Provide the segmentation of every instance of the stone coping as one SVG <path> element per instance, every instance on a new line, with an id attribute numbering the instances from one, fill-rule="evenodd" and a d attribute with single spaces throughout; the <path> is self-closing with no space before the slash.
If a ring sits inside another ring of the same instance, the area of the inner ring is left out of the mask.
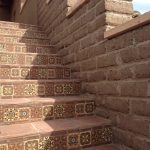
<path id="1" fill-rule="evenodd" d="M 110 39 L 125 33 L 140 27 L 142 26 L 150 23 L 150 11 L 146 13 L 134 19 L 133 19 L 126 23 L 118 26 L 117 27 L 105 32 L 104 34 L 104 38 L 106 39 Z"/>
<path id="2" fill-rule="evenodd" d="M 70 8 L 67 13 L 66 16 L 69 17 L 70 17 L 79 9 L 86 3 L 90 0 L 81 0 L 77 1 L 77 2 L 74 6 L 70 6 Z"/>

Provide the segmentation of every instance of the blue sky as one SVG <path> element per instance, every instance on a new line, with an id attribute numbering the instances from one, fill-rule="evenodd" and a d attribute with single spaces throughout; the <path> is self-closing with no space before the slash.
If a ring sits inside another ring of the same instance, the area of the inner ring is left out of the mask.
<path id="1" fill-rule="evenodd" d="M 134 8 L 134 10 L 140 11 L 142 13 L 146 13 L 144 12 L 150 11 L 150 0 L 133 0 Z"/>

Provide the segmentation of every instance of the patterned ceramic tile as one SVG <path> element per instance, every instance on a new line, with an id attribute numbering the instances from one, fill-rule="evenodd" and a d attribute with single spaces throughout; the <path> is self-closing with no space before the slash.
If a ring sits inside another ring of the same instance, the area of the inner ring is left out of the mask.
<path id="1" fill-rule="evenodd" d="M 8 144 L 0 144 L 0 150 L 8 150 Z"/>
<path id="2" fill-rule="evenodd" d="M 6 86 L 2 86 L 2 94 L 5 96 L 13 96 L 14 92 L 14 87 L 11 85 L 4 85 Z"/>
<path id="3" fill-rule="evenodd" d="M 31 110 L 31 118 L 42 118 L 42 107 L 32 107 Z"/>
<path id="4" fill-rule="evenodd" d="M 0 52 L 6 51 L 5 45 L 0 43 Z"/>
<path id="5" fill-rule="evenodd" d="M 0 68 L 0 78 L 3 79 L 7 78 L 8 80 L 11 76 L 11 70 L 8 68 Z"/>
<path id="6" fill-rule="evenodd" d="M 20 77 L 20 69 L 18 68 L 12 68 L 11 71 L 11 77 Z"/>
<path id="7" fill-rule="evenodd" d="M 0 55 L 0 63 L 3 64 L 11 64 L 9 65 L 13 64 L 24 65 L 24 64 L 29 65 L 47 65 L 45 66 L 50 65 L 58 65 L 62 64 L 61 61 L 57 61 L 57 59 L 61 59 L 60 57 L 56 56 L 39 54 L 38 55 L 36 54 L 32 54 L 28 55 L 30 54 L 16 53 L 5 53 L 1 52 Z M 66 74 L 67 76 L 67 71 Z M 17 51 L 16 49 L 15 51 Z M 49 61 L 50 60 L 52 61 Z"/>
<path id="8" fill-rule="evenodd" d="M 19 116 L 19 112 L 17 108 L 5 108 L 4 111 L 4 120 L 5 122 L 9 122 L 18 120 Z"/>
<path id="9" fill-rule="evenodd" d="M 87 103 L 71 102 L 69 102 L 65 104 L 64 103 L 54 104 L 48 105 L 50 104 L 45 105 L 45 104 L 42 105 L 41 103 L 37 104 L 35 105 L 37 106 L 31 105 L 27 106 L 29 107 L 15 106 L 10 106 L 12 105 L 5 107 L 1 106 L 0 109 L 0 122 L 12 122 L 17 121 L 17 122 L 33 120 L 33 119 L 37 119 L 37 118 L 45 120 L 50 119 L 67 118 L 71 118 L 75 117 L 79 115 L 75 110 L 75 106 L 80 104 L 82 105 Z M 91 114 L 91 112 L 87 113 L 81 114 L 84 115 Z"/>
<path id="10" fill-rule="evenodd" d="M 35 95 L 44 96 L 45 94 L 45 86 L 43 85 L 37 85 L 37 94 Z"/>
<path id="11" fill-rule="evenodd" d="M 85 132 L 81 132 L 80 135 L 80 145 L 83 146 L 90 145 L 91 143 L 91 131 L 87 131 Z"/>
<path id="12" fill-rule="evenodd" d="M 28 65 L 32 64 L 33 60 L 34 62 L 34 57 L 32 56 L 25 56 L 25 64 Z"/>
<path id="13" fill-rule="evenodd" d="M 55 105 L 54 110 L 54 115 L 56 118 L 63 117 L 65 112 L 65 106 L 63 105 Z"/>
<path id="14" fill-rule="evenodd" d="M 22 144 L 21 142 L 19 143 L 12 143 L 8 145 L 8 150 L 24 150 L 24 146 L 22 141 Z"/>
<path id="15" fill-rule="evenodd" d="M 69 78 L 70 76 L 70 71 L 71 73 L 70 69 L 64 69 L 64 78 Z"/>
<path id="16" fill-rule="evenodd" d="M 3 120 L 4 115 L 3 111 L 3 107 L 1 105 L 0 107 L 0 122 L 4 121 Z"/>
<path id="17" fill-rule="evenodd" d="M 97 145 L 99 145 L 109 143 L 112 141 L 112 129 L 109 127 L 105 127 L 107 128 L 97 128 L 93 129 L 92 134 L 92 144 Z"/>
<path id="18" fill-rule="evenodd" d="M 73 84 L 65 84 L 64 87 L 64 94 L 72 94 L 73 92 Z"/>
<path id="19" fill-rule="evenodd" d="M 54 136 L 44 137 L 40 139 L 39 146 L 39 150 L 67 150 L 67 146 L 66 143 L 67 143 L 66 140 L 67 142 L 66 137 L 65 135 L 61 135 L 59 136 Z"/>
<path id="20" fill-rule="evenodd" d="M 80 143 L 79 137 L 80 138 L 79 136 L 81 135 L 78 133 L 70 133 L 67 137 L 67 144 L 68 148 L 75 148 L 79 147 Z"/>
<path id="21" fill-rule="evenodd" d="M 88 114 L 93 113 L 93 112 L 95 108 L 95 106 L 94 102 L 89 102 L 91 103 L 86 103 L 85 106 L 85 112 Z"/>
<path id="22" fill-rule="evenodd" d="M 56 84 L 55 87 L 55 93 L 59 95 L 59 94 L 63 94 L 64 90 L 63 84 Z"/>
<path id="23" fill-rule="evenodd" d="M 19 111 L 19 120 L 29 120 L 29 119 L 31 115 L 30 108 L 20 108 Z"/>
<path id="24" fill-rule="evenodd" d="M 37 94 L 37 86 L 34 84 L 26 84 L 24 87 L 24 94 L 27 96 L 36 96 Z"/>
<path id="25" fill-rule="evenodd" d="M 0 144 L 0 150 L 62 150 L 75 149 L 79 149 L 85 147 L 97 145 L 108 144 L 112 141 L 112 132 L 110 128 L 111 127 L 95 127 L 97 128 L 89 129 L 84 129 L 84 131 L 75 130 L 68 133 L 64 132 L 55 132 L 53 135 L 53 133 L 50 135 L 39 137 L 38 139 L 34 139 L 26 141 L 21 141 L 24 143 L 18 142 L 14 143 Z M 21 147 L 24 145 L 24 148 Z M 9 142 L 11 142 L 10 140 Z"/>
<path id="26" fill-rule="evenodd" d="M 38 150 L 38 145 L 39 147 L 38 143 L 39 145 L 39 140 L 31 140 L 33 141 L 29 141 L 25 142 L 25 150 Z"/>
<path id="27" fill-rule="evenodd" d="M 85 113 L 85 103 L 78 103 L 80 104 L 76 104 L 75 109 L 76 113 L 80 115 Z"/>
<path id="28" fill-rule="evenodd" d="M 56 73 L 54 69 L 48 69 L 47 71 L 47 75 L 48 79 L 51 78 L 56 78 Z"/>
<path id="29" fill-rule="evenodd" d="M 46 105 L 48 106 L 43 106 L 43 118 L 46 119 L 52 118 L 54 115 L 54 106 L 52 105 Z"/>
<path id="30" fill-rule="evenodd" d="M 26 68 L 22 68 L 24 69 L 20 69 L 22 79 L 23 78 L 28 78 L 30 75 L 30 69 Z"/>
<path id="31" fill-rule="evenodd" d="M 72 117 L 71 118 L 75 116 L 76 116 L 75 111 L 75 104 L 73 103 L 71 104 L 66 104 L 64 105 L 65 109 L 64 117 L 68 118 Z"/>

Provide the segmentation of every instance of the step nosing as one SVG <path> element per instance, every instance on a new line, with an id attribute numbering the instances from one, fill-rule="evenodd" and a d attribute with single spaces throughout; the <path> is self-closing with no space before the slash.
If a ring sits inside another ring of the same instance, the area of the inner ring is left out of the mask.
<path id="1" fill-rule="evenodd" d="M 48 40 L 49 43 L 49 39 L 47 38 L 36 37 L 32 36 L 34 37 L 30 36 L 27 36 L 23 35 L 25 36 L 13 35 L 9 34 L 11 35 L 7 34 L 9 35 L 4 34 L 0 34 L 0 36 L 14 38 L 20 38 L 21 41 L 21 38 L 27 39 L 31 39 L 44 40 Z M 11 43 L 11 42 L 10 41 L 10 43 Z M 18 42 L 17 41 L 17 43 L 18 43 Z"/>
<path id="2" fill-rule="evenodd" d="M 4 99 L 0 99 L 0 105 L 2 106 L 7 105 L 11 105 L 9 106 L 14 105 L 19 106 L 23 105 L 27 105 L 27 104 L 31 105 L 35 103 L 39 104 L 44 103 L 42 104 L 46 103 L 50 104 L 61 103 L 67 103 L 74 102 L 72 103 L 81 102 L 94 102 L 94 100 L 95 100 L 93 96 L 84 96 L 81 95 L 77 96 L 71 96 L 63 97 L 65 96 L 49 97 L 43 98 L 39 97 L 33 98 L 19 98 L 9 99 L 5 99 L 5 101 L 2 100 Z"/>
<path id="3" fill-rule="evenodd" d="M 9 30 L 7 29 L 12 30 L 13 30 L 17 32 L 21 31 L 24 32 L 24 31 L 27 32 L 39 33 L 40 34 L 47 35 L 44 31 L 40 30 L 34 30 L 21 28 L 15 28 L 1 27 L 0 25 L 0 29 L 3 30 Z"/>
<path id="4" fill-rule="evenodd" d="M 41 135 L 49 133 L 65 131 L 67 133 L 72 130 L 77 130 L 88 129 L 98 127 L 104 127 L 111 126 L 110 121 L 107 120 L 99 117 L 95 117 L 91 116 L 93 117 L 81 117 L 74 119 L 74 118 L 54 120 L 48 121 L 39 121 L 30 123 L 18 124 L 8 125 L 0 126 L 1 133 L 0 138 L 0 139 L 5 137 L 5 139 L 18 137 L 19 135 L 21 138 L 21 134 L 23 136 L 29 137 L 33 135 L 37 135 L 39 134 Z M 20 127 L 20 129 L 15 131 L 11 131 L 14 128 L 17 128 Z M 7 131 L 4 131 L 5 128 L 7 128 Z M 9 135 L 6 133 L 9 131 Z M 6 136 L 3 135 L 6 134 Z M 60 125 L 61 122 L 61 127 Z M 29 132 L 24 132 L 27 131 Z M 10 133 L 12 132 L 12 134 Z"/>

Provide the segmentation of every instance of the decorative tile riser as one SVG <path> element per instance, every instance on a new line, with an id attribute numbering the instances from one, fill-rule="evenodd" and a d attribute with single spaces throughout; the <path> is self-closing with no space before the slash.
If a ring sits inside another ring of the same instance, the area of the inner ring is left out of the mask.
<path id="1" fill-rule="evenodd" d="M 13 44 L 22 43 L 30 44 L 33 45 L 31 44 L 44 45 L 49 45 L 49 40 L 41 39 L 32 39 L 21 37 L 14 37 L 4 36 L 0 35 L 0 42 L 9 43 Z"/>
<path id="2" fill-rule="evenodd" d="M 106 126 L 102 127 L 97 127 L 81 129 L 70 131 L 62 131 L 54 132 L 50 134 L 40 135 L 32 137 L 24 137 L 13 140 L 12 140 L 1 142 L 0 147 L 1 150 L 46 150 L 76 150 L 74 149 L 79 150 L 79 149 L 93 146 L 106 144 L 110 144 L 112 141 L 112 130 L 110 126 Z"/>
<path id="3" fill-rule="evenodd" d="M 34 45 L 34 46 L 23 44 L 10 44 L 0 43 L 0 52 L 10 52 L 25 53 L 38 53 L 47 54 L 56 53 L 56 49 L 54 47 L 46 46 L 38 46 Z"/>
<path id="4" fill-rule="evenodd" d="M 8 66 L 4 66 L 0 68 L 0 79 L 37 79 L 35 80 L 40 79 L 65 79 L 70 78 L 70 69 L 66 68 L 59 68 L 55 67 L 57 68 L 41 67 L 18 67 Z"/>
<path id="5" fill-rule="evenodd" d="M 19 31 L 16 30 L 8 29 L 1 28 L 0 31 L 0 35 L 16 36 L 26 37 L 35 38 L 47 38 L 47 36 L 43 33 L 33 32 L 32 30 L 32 32 L 27 30 L 21 31 L 17 30 Z"/>
<path id="6" fill-rule="evenodd" d="M 84 102 L 86 101 L 82 101 L 78 102 L 71 102 L 67 103 L 63 102 L 59 103 L 48 103 L 44 104 L 38 103 L 31 103 L 19 105 L 1 105 L 0 108 L 0 125 L 5 124 L 24 122 L 27 122 L 41 120 L 49 120 L 67 118 L 72 118 L 82 116 L 88 116 L 93 114 L 95 107 L 95 103 L 92 101 Z"/>
<path id="7" fill-rule="evenodd" d="M 26 80 L 22 81 L 16 80 L 18 81 L 9 81 L 5 82 L 1 81 L 0 84 L 0 98 L 12 98 L 29 97 L 34 97 L 38 96 L 45 97 L 59 95 L 77 95 L 81 93 L 81 83 L 77 81 L 73 81 L 61 82 L 63 81 L 58 82 L 52 80 L 52 81 L 47 80 L 43 81 L 34 81 Z"/>
<path id="8" fill-rule="evenodd" d="M 12 53 L 4 53 L 0 52 L 0 64 L 3 65 L 28 65 L 26 66 L 35 65 L 39 66 L 43 65 L 41 66 L 47 65 L 45 66 L 52 65 L 61 65 L 62 63 L 62 61 L 60 57 L 55 55 L 38 54 L 28 54 Z"/>
<path id="9" fill-rule="evenodd" d="M 42 30 L 41 27 L 37 27 L 24 24 L 8 23 L 10 22 L 7 23 L 3 22 L 0 22 L 0 27 L 2 28 L 15 29 L 26 29 L 34 31 L 41 30 Z"/>

